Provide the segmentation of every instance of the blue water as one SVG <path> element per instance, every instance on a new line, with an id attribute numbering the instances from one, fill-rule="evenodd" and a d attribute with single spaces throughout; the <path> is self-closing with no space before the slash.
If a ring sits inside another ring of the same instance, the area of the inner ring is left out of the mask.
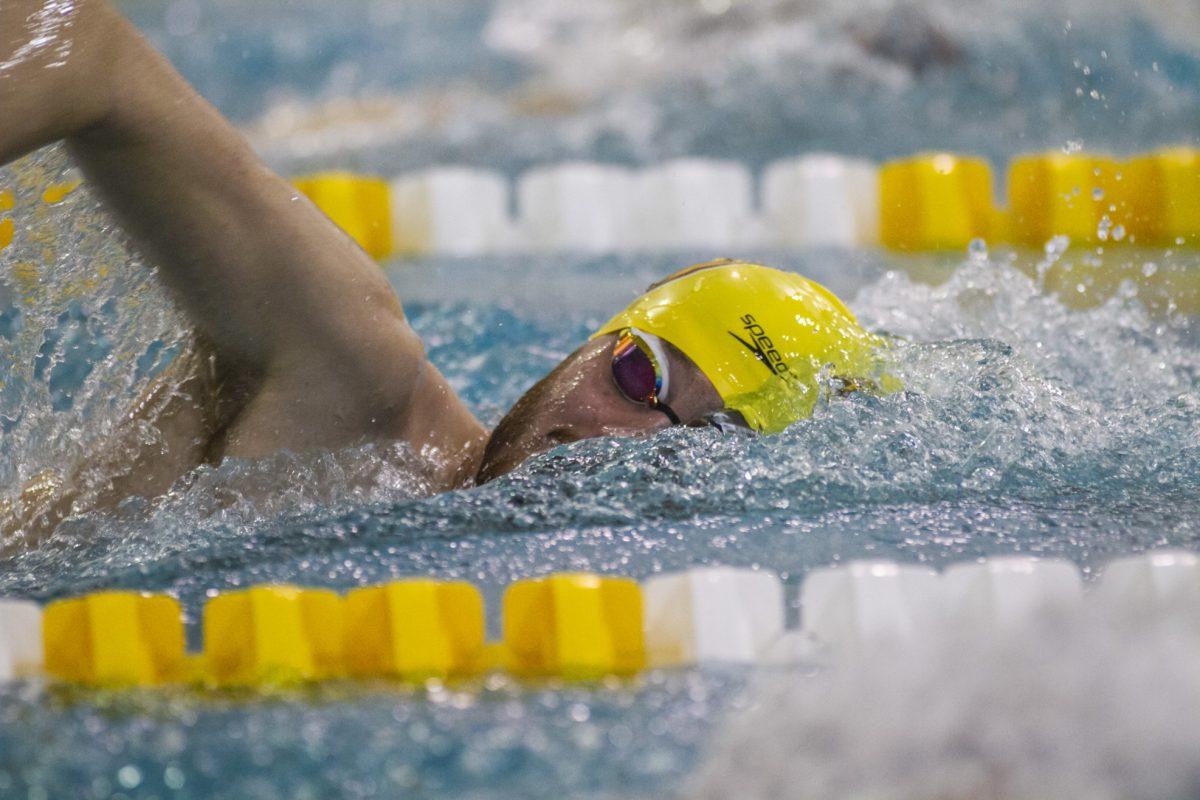
<path id="1" fill-rule="evenodd" d="M 551 0 L 455 0 L 451 3 L 293 0 L 266 13 L 240 0 L 127 0 L 134 17 L 207 97 L 255 132 L 255 141 L 276 166 L 292 170 L 353 166 L 389 174 L 434 163 L 466 163 L 514 171 L 536 164 L 577 157 L 650 164 L 672 156 L 712 156 L 760 166 L 770 160 L 816 149 L 883 159 L 928 149 L 966 150 L 1001 162 L 1015 153 L 1080 141 L 1090 149 L 1124 151 L 1195 141 L 1200 127 L 1200 23 L 1194 6 L 1162 0 L 1054 0 L 1022 7 L 998 0 L 859 3 L 782 0 L 682 0 L 662 5 L 623 0 L 567 5 Z M 365 103 L 355 113 L 328 105 L 349 99 Z M 269 118 L 280 128 L 255 123 L 281 107 L 292 113 Z M 329 122 L 349 114 L 355 125 Z"/>
<path id="2" fill-rule="evenodd" d="M 847 299 L 864 324 L 893 338 L 892 358 L 905 392 L 822 402 L 814 417 L 773 438 L 677 429 L 643 440 L 592 440 L 552 451 L 486 487 L 424 498 L 403 447 L 367 446 L 338 453 L 290 454 L 201 470 L 161 501 L 129 500 L 116 516 L 74 518 L 43 546 L 4 561 L 0 592 L 45 599 L 103 587 L 136 587 L 178 594 L 193 626 L 209 592 L 279 580 L 343 588 L 414 574 L 466 579 L 482 586 L 492 617 L 508 581 L 562 569 L 643 575 L 712 562 L 773 569 L 794 587 L 809 569 L 865 555 L 941 565 L 987 554 L 1022 553 L 1068 557 L 1089 571 L 1111 557 L 1165 544 L 1195 548 L 1200 529 L 1200 353 L 1195 318 L 1200 259 L 1193 252 L 1133 251 L 1050 251 L 901 258 L 864 250 L 748 254 L 816 277 Z M 647 86 L 576 85 L 564 66 L 484 46 L 478 37 L 523 10 L 549 25 L 553 8 L 536 3 L 373 4 L 373 26 L 302 2 L 272 12 L 218 2 L 170 4 L 186 36 L 169 33 L 160 3 L 128 4 L 202 90 L 254 131 L 259 112 L 286 97 L 304 107 L 381 90 L 404 98 L 462 81 L 506 111 L 466 114 L 461 128 L 432 126 L 349 150 L 307 151 L 294 135 L 260 138 L 278 166 L 353 162 L 390 168 L 446 157 L 511 169 L 568 154 L 639 161 L 681 153 L 732 156 L 752 164 L 818 146 L 878 155 L 948 144 L 994 156 L 1073 140 L 1130 150 L 1196 136 L 1200 57 L 1149 18 L 1121 10 L 1077 20 L 1069 33 L 1047 13 L 1014 18 L 985 5 L 993 26 L 943 19 L 957 46 L 940 44 L 917 22 L 916 44 L 875 44 L 906 64 L 904 81 L 860 47 L 832 60 L 821 44 L 799 39 L 780 54 L 702 69 L 669 92 L 669 74 L 646 69 Z M 0 797 L 480 797 L 649 796 L 672 792 L 698 767 L 713 732 L 747 697 L 745 672 L 709 670 L 653 674 L 635 683 L 564 691 L 499 682 L 423 692 L 346 685 L 266 698 L 146 693 L 104 696 L 20 684 L 0 696 Z M 183 321 L 84 190 L 53 209 L 35 202 L 39 189 L 69 168 L 56 152 L 1 174 L 20 194 L 17 243 L 0 255 L 0 357 L 11 367 L 0 388 L 0 484 L 10 486 L 89 450 L 187 338 Z M 480 417 L 490 423 L 609 314 L 654 279 L 711 252 L 631 257 L 554 257 L 397 262 L 384 265 L 433 359 Z M 740 41 L 765 32 L 755 18 L 712 32 L 687 18 L 656 33 L 682 58 L 686 42 Z M 511 109 L 532 84 L 576 87 L 576 108 L 552 119 Z M 655 110 L 648 130 L 630 124 L 630 103 Z M 580 45 L 578 20 L 564 20 L 561 39 Z M 824 9 L 817 32 L 849 24 Z M 1074 92 L 1100 86 L 1107 101 Z"/>
<path id="3" fill-rule="evenodd" d="M 81 698 L 19 690 L 0 693 L 1 794 L 6 797 L 201 797 L 210 798 L 533 797 L 572 796 L 669 783 L 693 763 L 698 742 L 708 733 L 714 712 L 743 681 L 735 672 L 658 675 L 639 687 L 523 689 L 504 683 L 416 693 L 390 688 L 325 688 L 320 693 L 265 699 L 127 695 Z"/>

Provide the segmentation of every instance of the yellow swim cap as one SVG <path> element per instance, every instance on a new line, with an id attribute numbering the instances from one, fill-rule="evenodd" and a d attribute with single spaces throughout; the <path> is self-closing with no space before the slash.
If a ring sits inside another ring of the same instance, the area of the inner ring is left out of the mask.
<path id="1" fill-rule="evenodd" d="M 600 328 L 592 338 L 631 327 L 659 336 L 687 355 L 711 381 L 728 409 L 739 412 L 750 426 L 763 433 L 775 433 L 812 414 L 819 392 L 818 379 L 821 371 L 846 379 L 871 380 L 879 370 L 874 354 L 880 340 L 860 327 L 852 313 L 829 290 L 801 276 L 751 263 L 723 259 L 686 268 L 656 285 Z"/>

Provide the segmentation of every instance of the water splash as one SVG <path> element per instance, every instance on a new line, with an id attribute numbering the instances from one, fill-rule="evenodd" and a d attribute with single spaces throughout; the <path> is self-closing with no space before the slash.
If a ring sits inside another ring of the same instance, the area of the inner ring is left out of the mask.
<path id="1" fill-rule="evenodd" d="M 84 186 L 70 193 L 60 203 L 47 203 L 42 196 L 48 187 L 74 183 L 78 178 L 60 150 L 50 149 L 0 171 L 0 183 L 15 193 L 15 239 L 0 255 L 0 357 L 11 368 L 0 389 L 0 419 L 4 428 L 0 444 L 0 486 L 17 486 L 44 469 L 71 463 L 111 433 L 150 376 L 157 374 L 188 341 L 188 331 L 149 269 L 125 247 L 113 224 Z M 63 423 L 66 418 L 88 421 L 86 426 Z"/>

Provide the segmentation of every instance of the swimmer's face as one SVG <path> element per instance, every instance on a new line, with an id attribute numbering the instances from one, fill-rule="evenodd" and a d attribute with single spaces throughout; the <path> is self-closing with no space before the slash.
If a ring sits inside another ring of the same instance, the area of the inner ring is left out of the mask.
<path id="1" fill-rule="evenodd" d="M 598 436 L 642 436 L 670 427 L 671 422 L 663 412 L 625 398 L 613 380 L 612 361 L 617 334 L 609 334 L 589 341 L 569 356 L 548 375 L 523 395 L 494 430 L 487 445 L 478 477 L 481 484 L 515 468 L 531 456 L 562 444 Z M 670 380 L 669 395 L 664 399 L 685 424 L 698 421 L 723 408 L 721 398 L 707 377 L 679 350 L 665 342 L 669 362 Z"/>

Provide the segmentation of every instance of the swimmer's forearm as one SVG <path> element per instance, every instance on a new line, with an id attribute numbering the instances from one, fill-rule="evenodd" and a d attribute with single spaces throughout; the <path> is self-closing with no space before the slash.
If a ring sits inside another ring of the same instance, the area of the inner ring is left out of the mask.
<path id="1" fill-rule="evenodd" d="M 290 184 L 269 170 L 251 150 L 239 132 L 194 91 L 141 37 L 133 33 L 122 52 L 115 100 L 104 120 L 70 140 L 71 149 L 89 178 L 140 245 L 153 258 L 195 322 L 223 355 L 264 369 L 298 347 L 351 341 L 362 336 L 360 313 L 402 317 L 400 306 L 374 262 Z M 352 303 L 356 312 L 344 313 L 338 306 Z M 354 330 L 335 329 L 348 322 Z"/>
<path id="2" fill-rule="evenodd" d="M 0 158 L 6 159 L 64 136 L 90 181 L 138 244 L 155 262 L 194 322 L 227 362 L 271 374 L 303 362 L 305 370 L 341 369 L 351 385 L 354 370 L 366 364 L 415 369 L 424 361 L 420 343 L 404 322 L 400 305 L 374 262 L 291 186 L 264 166 L 236 130 L 177 75 L 125 19 L 100 0 L 0 0 L 0 32 L 20 28 L 27 43 L 36 37 L 27 20 L 56 6 L 75 8 L 63 33 L 66 57 L 56 67 L 52 50 L 30 59 L 20 38 L 0 43 Z M 22 113 L 30 116 L 11 128 L 7 120 Z"/>
<path id="3" fill-rule="evenodd" d="M 68 5 L 47 0 L 3 0 L 0 4 L 0 164 L 6 163 L 40 146 L 75 134 L 102 120 L 112 100 L 112 87 L 106 79 L 118 40 L 100 33 L 111 28 L 117 15 L 106 3 L 84 0 Z"/>

